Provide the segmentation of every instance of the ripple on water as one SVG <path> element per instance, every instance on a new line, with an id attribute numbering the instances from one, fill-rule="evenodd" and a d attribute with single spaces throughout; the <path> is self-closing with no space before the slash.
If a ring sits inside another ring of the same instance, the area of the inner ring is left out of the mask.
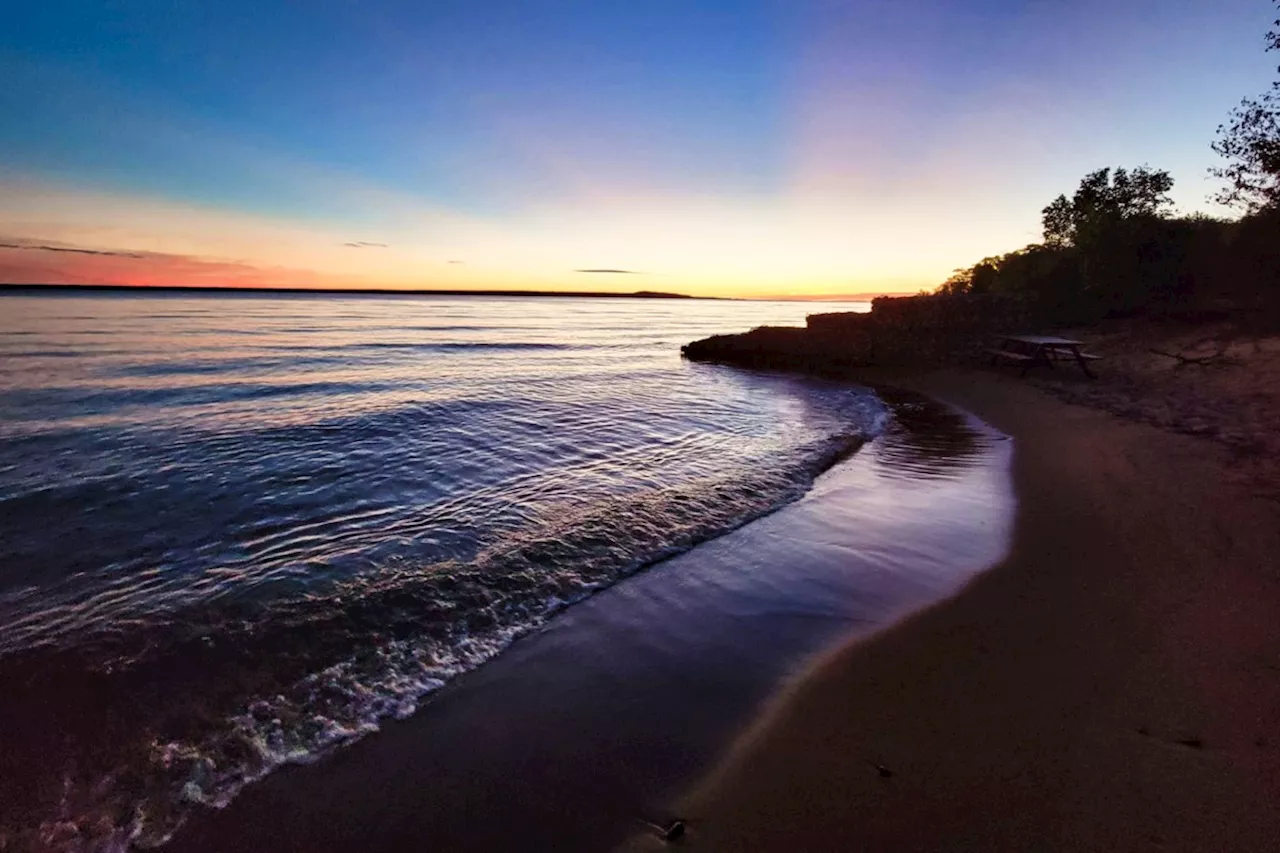
<path id="1" fill-rule="evenodd" d="M 560 609 L 648 564 L 756 518 L 803 493 L 818 473 L 881 428 L 885 409 L 866 390 L 683 363 L 669 342 L 802 317 L 807 306 L 729 303 L 351 298 L 10 297 L 0 338 L 0 617 L 0 731 L 24 733 L 7 739 L 0 837 L 23 843 L 42 835 L 68 850 L 89 839 L 163 839 L 192 803 L 217 804 L 282 761 L 303 761 L 376 728 L 380 719 L 410 714 L 420 696 L 488 658 Z"/>

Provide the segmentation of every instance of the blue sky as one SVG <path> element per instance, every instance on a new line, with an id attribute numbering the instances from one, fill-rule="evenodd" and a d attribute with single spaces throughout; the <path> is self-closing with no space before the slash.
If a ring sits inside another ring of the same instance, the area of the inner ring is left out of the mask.
<path id="1" fill-rule="evenodd" d="M 1207 209 L 1212 132 L 1234 103 L 1267 87 L 1276 71 L 1262 44 L 1275 8 L 1263 0 L 948 2 L 921 0 L 485 2 L 28 3 L 8 12 L 0 43 L 0 238 L 146 254 L 158 274 L 219 276 L 229 263 L 243 267 L 239 283 L 261 281 L 381 286 L 528 286 L 636 289 L 637 283 L 573 273 L 578 268 L 628 268 L 647 274 L 646 288 L 763 295 L 914 289 L 939 282 L 950 269 L 1037 238 L 1039 208 L 1094 167 L 1149 164 L 1173 171 L 1182 210 Z M 351 251 L 351 241 L 387 242 L 385 251 Z M 83 267 L 64 276 L 128 274 Z M 189 266 L 164 267 L 168 255 Z"/>

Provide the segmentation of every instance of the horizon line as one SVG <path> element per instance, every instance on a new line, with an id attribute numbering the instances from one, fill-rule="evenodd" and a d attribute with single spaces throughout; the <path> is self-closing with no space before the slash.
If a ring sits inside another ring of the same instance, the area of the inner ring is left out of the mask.
<path id="1" fill-rule="evenodd" d="M 887 291 L 841 294 L 769 294 L 746 296 L 713 296 L 649 290 L 627 291 L 586 291 L 489 288 L 485 289 L 433 288 L 341 288 L 269 286 L 265 287 L 216 285 L 147 285 L 79 283 L 0 282 L 0 292 L 49 290 L 125 292 L 142 291 L 209 293 L 291 293 L 348 295 L 503 296 L 566 298 L 578 297 L 585 298 L 682 299 L 728 301 L 868 302 L 876 298 L 914 295 L 913 292 Z"/>
<path id="2" fill-rule="evenodd" d="M 607 298 L 732 299 L 731 297 L 699 296 L 670 292 L 640 290 L 622 292 L 512 289 L 375 288 L 334 288 L 312 287 L 201 285 L 146 285 L 78 283 L 0 282 L 0 291 L 33 290 L 147 291 L 243 293 L 296 293 L 350 295 L 361 294 L 386 295 L 421 295 L 577 297 Z"/>

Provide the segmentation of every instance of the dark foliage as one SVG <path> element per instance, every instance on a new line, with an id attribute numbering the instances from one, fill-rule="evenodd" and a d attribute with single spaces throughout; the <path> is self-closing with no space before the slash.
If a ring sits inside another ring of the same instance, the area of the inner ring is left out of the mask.
<path id="1" fill-rule="evenodd" d="M 1212 149 L 1228 162 L 1225 166 L 1212 169 L 1212 174 L 1226 181 L 1226 187 L 1215 197 L 1218 202 L 1240 208 L 1251 213 L 1280 207 L 1280 80 L 1276 80 L 1269 91 L 1255 99 L 1244 99 L 1218 130 L 1218 138 L 1212 144 Z M 1267 50 L 1280 50 L 1280 20 L 1276 20 L 1274 31 L 1266 35 Z"/>
<path id="2" fill-rule="evenodd" d="M 1172 189 L 1173 181 L 1168 172 L 1143 166 L 1132 170 L 1104 168 L 1091 173 L 1085 177 L 1071 199 L 1062 194 L 1045 208 L 1042 215 L 1045 244 L 1053 246 L 1067 246 L 1084 244 L 1115 228 L 1122 222 L 1139 218 L 1159 217 L 1172 203 L 1167 194 Z"/>
<path id="3" fill-rule="evenodd" d="M 1064 194 L 1044 209 L 1045 241 L 1001 256 L 987 258 L 967 269 L 958 270 L 937 291 L 943 294 L 996 294 L 1024 299 L 1038 315 L 1064 323 L 1083 322 L 1105 316 L 1136 314 L 1185 314 L 1214 310 L 1252 310 L 1274 304 L 1280 297 L 1280 210 L 1266 209 L 1235 222 L 1204 216 L 1174 217 L 1167 214 L 1172 178 L 1165 172 L 1144 167 L 1130 171 L 1102 169 L 1086 176 L 1070 200 Z"/>

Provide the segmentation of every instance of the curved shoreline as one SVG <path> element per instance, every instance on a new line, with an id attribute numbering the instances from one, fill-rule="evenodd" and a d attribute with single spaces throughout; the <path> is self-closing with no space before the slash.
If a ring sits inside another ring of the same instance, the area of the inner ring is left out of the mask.
<path id="1" fill-rule="evenodd" d="M 316 849 L 346 844 L 372 850 L 415 850 L 428 842 L 443 849 L 494 850 L 522 849 L 601 850 L 623 839 L 641 817 L 660 819 L 661 804 L 706 767 L 767 696 L 815 654 L 853 633 L 865 632 L 947 594 L 1003 554 L 1010 515 L 1006 444 L 993 432 L 938 404 L 900 401 L 907 426 L 829 471 L 806 496 L 775 513 L 657 566 L 568 609 L 542 631 L 443 688 L 416 716 L 312 767 L 289 767 L 252 787 L 223 811 L 197 814 L 166 850 Z"/>
<path id="2" fill-rule="evenodd" d="M 1227 461 L 1214 446 L 1051 399 L 1022 383 L 971 371 L 949 370 L 923 374 L 868 370 L 864 374 L 961 404 L 1018 440 L 1013 472 L 1019 501 L 1011 555 L 956 595 L 873 637 L 855 640 L 828 655 L 767 709 L 713 770 L 672 809 L 688 821 L 684 845 L 696 850 L 1273 850 L 1280 847 L 1280 589 L 1280 512 L 1224 477 Z M 643 833 L 625 846 L 631 850 L 659 850 L 662 843 Z"/>

